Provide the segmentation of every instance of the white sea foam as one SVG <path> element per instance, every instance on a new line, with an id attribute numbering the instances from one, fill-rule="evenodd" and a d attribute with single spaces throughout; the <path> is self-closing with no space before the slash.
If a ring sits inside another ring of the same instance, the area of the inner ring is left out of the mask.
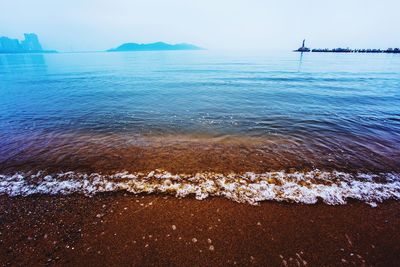
<path id="1" fill-rule="evenodd" d="M 159 170 L 147 173 L 134 173 L 122 172 L 111 175 L 104 175 L 96 173 L 89 174 L 73 172 L 50 174 L 39 172 L 35 174 L 17 173 L 13 175 L 0 175 L 0 194 L 11 196 L 26 196 L 35 194 L 62 195 L 77 193 L 89 196 L 103 192 L 126 191 L 136 194 L 143 193 L 163 193 L 172 194 L 178 197 L 193 195 L 200 200 L 204 199 L 210 196 L 221 196 L 239 202 L 253 204 L 268 200 L 292 202 L 310 204 L 316 203 L 320 200 L 331 205 L 346 204 L 348 199 L 354 199 L 366 202 L 372 206 L 389 199 L 400 200 L 400 174 L 395 173 L 375 174 L 360 173 L 355 175 L 336 171 L 330 172 L 316 171 L 287 173 L 282 171 L 278 172 L 233 174 L 226 175 L 215 173 L 198 173 L 194 175 L 186 175 L 182 174 L 176 175 Z"/>

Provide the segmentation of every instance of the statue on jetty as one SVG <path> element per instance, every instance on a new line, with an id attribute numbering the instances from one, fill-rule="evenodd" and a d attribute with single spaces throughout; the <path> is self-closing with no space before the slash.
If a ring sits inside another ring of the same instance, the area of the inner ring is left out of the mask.
<path id="1" fill-rule="evenodd" d="M 310 52 L 311 50 L 309 48 L 305 47 L 305 38 L 302 43 L 302 46 L 296 50 L 293 51 L 297 52 Z"/>

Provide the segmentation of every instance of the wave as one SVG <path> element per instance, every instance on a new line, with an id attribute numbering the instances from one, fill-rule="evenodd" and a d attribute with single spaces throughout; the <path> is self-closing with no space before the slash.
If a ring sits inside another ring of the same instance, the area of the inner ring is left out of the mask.
<path id="1" fill-rule="evenodd" d="M 280 201 L 311 204 L 321 201 L 330 205 L 346 204 L 349 199 L 364 201 L 372 206 L 389 199 L 400 200 L 400 174 L 394 173 L 369 174 L 365 173 L 353 174 L 335 171 L 329 172 L 317 170 L 305 172 L 286 172 L 282 171 L 261 173 L 246 172 L 241 174 L 233 173 L 225 175 L 224 174 L 207 172 L 193 175 L 185 174 L 174 174 L 161 170 L 156 170 L 146 173 L 136 173 L 120 172 L 108 175 L 96 173 L 63 172 L 54 174 L 50 174 L 40 171 L 36 173 L 17 173 L 10 175 L 0 175 L 0 195 L 17 196 L 27 196 L 36 194 L 55 195 L 67 195 L 75 193 L 90 196 L 103 192 L 125 191 L 135 194 L 150 193 L 157 193 L 172 194 L 178 197 L 194 195 L 199 201 L 211 196 L 224 197 L 237 202 L 256 205 L 262 201 Z"/>

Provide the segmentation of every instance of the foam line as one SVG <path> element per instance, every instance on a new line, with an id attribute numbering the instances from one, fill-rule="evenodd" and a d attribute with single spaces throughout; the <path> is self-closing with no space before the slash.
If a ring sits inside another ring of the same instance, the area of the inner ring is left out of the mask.
<path id="1" fill-rule="evenodd" d="M 136 194 L 145 193 L 164 193 L 182 197 L 193 195 L 200 200 L 204 199 L 210 196 L 217 196 L 224 197 L 237 202 L 246 203 L 255 205 L 262 201 L 271 200 L 310 204 L 316 203 L 320 200 L 328 205 L 346 204 L 348 199 L 354 199 L 366 202 L 372 206 L 389 199 L 400 200 L 400 175 L 396 173 L 372 174 L 361 173 L 357 174 L 351 174 L 337 171 L 327 172 L 316 170 L 305 172 L 288 173 L 283 171 L 276 172 L 256 173 L 249 172 L 241 174 L 198 173 L 194 175 L 178 174 L 174 175 L 161 169 L 147 173 L 135 173 L 121 172 L 110 175 L 104 175 L 96 173 L 89 173 L 69 172 L 50 174 L 39 172 L 34 174 L 22 173 L 16 173 L 12 175 L 0 175 L 0 194 L 11 196 L 27 196 L 36 194 L 57 195 L 66 195 L 76 193 L 90 196 L 103 192 L 125 191 Z"/>

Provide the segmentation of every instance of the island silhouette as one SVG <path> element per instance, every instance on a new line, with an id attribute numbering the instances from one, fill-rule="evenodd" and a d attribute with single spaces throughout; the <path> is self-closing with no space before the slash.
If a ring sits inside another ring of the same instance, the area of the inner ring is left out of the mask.
<path id="1" fill-rule="evenodd" d="M 137 43 L 125 43 L 117 47 L 112 49 L 106 50 L 108 52 L 113 52 L 134 51 L 155 51 L 176 50 L 202 50 L 203 48 L 190 44 L 184 43 L 174 44 L 170 44 L 163 42 L 157 42 L 153 43 L 145 43 L 141 44 Z"/>

